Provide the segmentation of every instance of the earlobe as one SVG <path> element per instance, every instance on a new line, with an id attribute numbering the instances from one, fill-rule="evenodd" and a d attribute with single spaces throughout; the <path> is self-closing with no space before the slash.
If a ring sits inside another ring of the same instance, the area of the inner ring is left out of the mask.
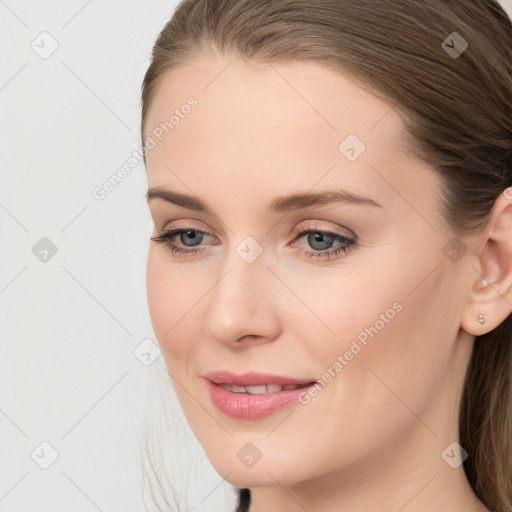
<path id="1" fill-rule="evenodd" d="M 479 268 L 473 265 L 470 271 L 478 274 L 474 284 L 462 315 L 461 326 L 465 331 L 476 336 L 480 336 L 494 329 L 506 319 L 512 311 L 512 189 L 507 189 L 499 196 L 494 205 L 492 215 L 483 231 L 478 235 L 480 248 L 478 256 Z"/>

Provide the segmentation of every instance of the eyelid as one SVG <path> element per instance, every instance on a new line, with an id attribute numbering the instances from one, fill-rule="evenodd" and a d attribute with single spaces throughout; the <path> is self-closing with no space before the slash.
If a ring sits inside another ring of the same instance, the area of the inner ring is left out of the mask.
<path id="1" fill-rule="evenodd" d="M 337 235 L 343 236 L 350 239 L 357 240 L 357 235 L 353 232 L 346 228 L 342 228 L 338 227 L 332 228 L 327 227 L 319 221 L 305 221 L 299 228 L 295 230 L 295 234 L 301 234 L 308 231 L 312 231 L 317 230 L 321 232 L 328 232 Z"/>
<path id="2" fill-rule="evenodd" d="M 197 220 L 193 219 L 184 220 L 176 221 L 171 221 L 165 224 L 161 230 L 159 230 L 160 233 L 182 229 L 183 230 L 189 230 L 193 229 L 207 234 L 213 237 L 214 235 L 210 233 L 209 229 L 200 226 L 196 224 Z"/>
<path id="3" fill-rule="evenodd" d="M 331 233 L 335 235 L 340 235 L 353 240 L 357 240 L 357 236 L 350 230 L 346 228 L 341 228 L 339 227 L 333 228 L 323 225 L 326 221 L 304 221 L 299 228 L 294 227 L 291 232 L 297 237 L 309 231 L 317 230 L 320 232 Z M 214 238 L 218 238 L 207 230 L 192 224 L 197 221 L 191 219 L 189 220 L 185 219 L 185 220 L 176 221 L 176 225 L 173 221 L 165 225 L 158 233 L 163 233 L 180 229 L 187 230 L 194 229 Z"/>

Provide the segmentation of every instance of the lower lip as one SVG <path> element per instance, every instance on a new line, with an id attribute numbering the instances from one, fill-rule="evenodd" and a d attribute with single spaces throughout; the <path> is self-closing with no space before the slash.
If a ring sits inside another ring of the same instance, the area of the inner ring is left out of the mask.
<path id="1" fill-rule="evenodd" d="M 226 390 L 219 385 L 212 382 L 208 381 L 212 401 L 217 408 L 225 414 L 233 418 L 253 420 L 269 416 L 289 405 L 298 401 L 300 395 L 308 390 L 313 384 L 292 390 L 285 390 L 278 392 L 261 394 L 237 393 Z"/>

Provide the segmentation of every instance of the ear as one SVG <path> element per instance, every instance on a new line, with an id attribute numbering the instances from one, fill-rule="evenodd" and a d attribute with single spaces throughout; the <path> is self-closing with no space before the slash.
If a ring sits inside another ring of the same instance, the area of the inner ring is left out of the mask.
<path id="1" fill-rule="evenodd" d="M 512 311 L 512 186 L 503 192 L 495 202 L 490 218 L 485 228 L 478 236 L 477 252 L 479 268 L 473 264 L 470 271 L 476 275 L 471 292 L 461 318 L 461 327 L 468 333 L 478 336 L 491 331 L 503 322 Z M 479 321 L 479 317 L 484 322 Z"/>

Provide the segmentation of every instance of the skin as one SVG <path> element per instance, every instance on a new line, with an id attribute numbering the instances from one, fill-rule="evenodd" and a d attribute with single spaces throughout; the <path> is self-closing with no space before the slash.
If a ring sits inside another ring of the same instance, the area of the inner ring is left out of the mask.
<path id="1" fill-rule="evenodd" d="M 440 183 L 435 170 L 408 155 L 402 142 L 403 120 L 389 105 L 352 78 L 316 62 L 257 63 L 215 54 L 198 58 L 167 73 L 150 108 L 146 129 L 147 135 L 193 95 L 199 104 L 147 154 L 149 185 L 199 197 L 214 214 L 194 211 L 157 198 L 148 201 L 156 235 L 167 228 L 195 229 L 207 233 L 199 243 L 204 252 L 187 257 L 172 254 L 167 245 L 151 240 L 147 266 L 147 295 L 153 327 L 184 414 L 216 471 L 233 485 L 251 488 L 254 512 L 277 511 L 371 512 L 376 511 L 488 511 L 471 490 L 461 465 L 454 470 L 440 455 L 458 438 L 458 409 L 474 338 L 497 327 L 511 311 L 512 206 L 504 193 L 497 199 L 491 220 L 480 234 L 460 239 L 469 251 L 455 263 L 442 250 L 453 235 L 443 221 L 437 200 Z M 239 373 L 254 371 L 318 380 L 366 327 L 370 327 L 397 302 L 403 307 L 307 405 L 296 403 L 266 418 L 251 421 L 227 417 L 212 404 L 204 376 L 209 371 L 224 369 Z M 276 197 L 298 192 L 317 192 L 340 188 L 372 199 L 381 205 L 331 203 L 282 214 L 268 213 L 265 208 Z M 295 231 L 313 222 L 316 229 L 358 238 L 348 252 L 331 257 L 308 257 L 304 251 L 329 252 L 344 244 L 333 238 L 322 244 Z M 351 132 L 366 144 L 366 150 L 352 163 L 337 148 Z M 258 241 L 263 253 L 249 264 L 235 250 L 248 235 Z M 261 459 L 248 469 L 236 454 L 249 441 L 262 453 Z M 172 241 L 186 250 L 195 243 L 178 235 Z M 480 312 L 487 317 L 484 326 L 477 321 Z"/>

